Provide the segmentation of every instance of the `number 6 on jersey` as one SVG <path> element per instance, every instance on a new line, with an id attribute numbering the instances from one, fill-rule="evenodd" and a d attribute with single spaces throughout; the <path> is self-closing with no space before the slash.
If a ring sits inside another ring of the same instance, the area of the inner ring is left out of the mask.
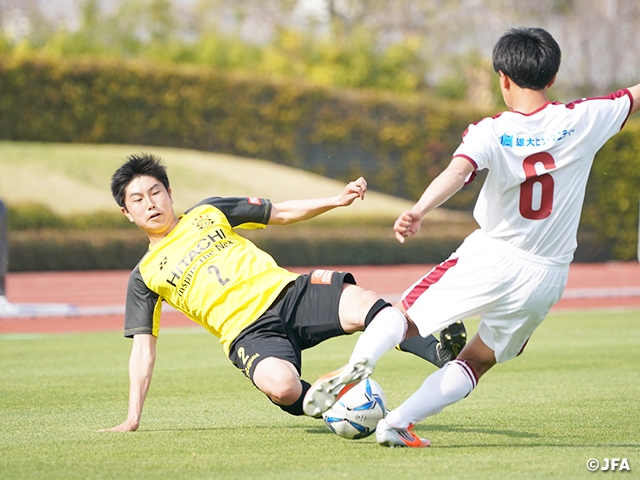
<path id="1" fill-rule="evenodd" d="M 526 180 L 520 185 L 520 198 L 519 209 L 520 213 L 524 218 L 532 220 L 541 220 L 547 218 L 552 213 L 553 205 L 554 182 L 553 178 L 548 172 L 540 175 L 536 172 L 535 165 L 541 163 L 548 170 L 556 167 L 553 157 L 549 153 L 543 152 L 539 152 L 524 159 L 523 164 Z M 534 191 L 536 184 L 540 184 L 539 193 L 539 206 L 536 210 L 533 205 L 534 199 Z"/>

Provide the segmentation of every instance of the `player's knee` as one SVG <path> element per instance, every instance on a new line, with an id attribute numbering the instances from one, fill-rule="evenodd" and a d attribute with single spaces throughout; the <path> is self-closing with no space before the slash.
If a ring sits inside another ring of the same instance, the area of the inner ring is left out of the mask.
<path id="1" fill-rule="evenodd" d="M 292 382 L 280 382 L 275 384 L 271 384 L 268 389 L 263 389 L 263 392 L 270 398 L 272 402 L 279 406 L 294 404 L 300 395 L 300 386 L 299 382 L 294 383 Z"/>
<path id="2" fill-rule="evenodd" d="M 256 365 L 253 373 L 252 380 L 256 387 L 270 398 L 275 404 L 290 404 L 298 398 L 301 389 L 299 376 L 294 366 L 289 362 L 273 357 L 266 357 Z"/>
<path id="3" fill-rule="evenodd" d="M 364 290 L 361 297 L 361 303 L 367 311 L 373 307 L 377 302 L 382 301 L 380 297 L 375 291 L 369 290 Z"/>
<path id="4" fill-rule="evenodd" d="M 303 401 L 305 396 L 311 385 L 307 382 L 301 379 L 300 381 L 301 387 L 302 387 L 297 399 L 293 403 L 281 404 L 276 403 L 282 410 L 292 415 L 296 416 L 300 416 L 305 415 L 303 408 Z"/>
<path id="5" fill-rule="evenodd" d="M 376 292 L 370 290 L 366 290 L 354 285 L 346 285 L 340 301 L 339 314 L 341 324 L 346 333 L 351 333 L 364 330 L 368 324 L 380 310 L 389 304 L 380 298 Z"/>

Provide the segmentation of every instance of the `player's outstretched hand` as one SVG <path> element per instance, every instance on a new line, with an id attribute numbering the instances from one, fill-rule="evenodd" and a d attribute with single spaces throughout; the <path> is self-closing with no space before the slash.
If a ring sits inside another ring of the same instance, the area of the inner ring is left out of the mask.
<path id="1" fill-rule="evenodd" d="M 111 428 L 103 429 L 98 430 L 97 432 L 128 432 L 137 430 L 139 426 L 139 422 L 133 422 L 128 420 L 117 426 Z"/>
<path id="2" fill-rule="evenodd" d="M 406 238 L 416 235 L 420 228 L 422 217 L 420 213 L 413 210 L 409 210 L 402 213 L 394 223 L 394 230 L 396 239 L 401 243 L 404 243 Z"/>
<path id="3" fill-rule="evenodd" d="M 342 193 L 340 197 L 339 205 L 344 206 L 350 205 L 358 198 L 364 199 L 365 192 L 367 191 L 367 182 L 363 177 L 359 177 L 358 179 L 347 184 Z"/>

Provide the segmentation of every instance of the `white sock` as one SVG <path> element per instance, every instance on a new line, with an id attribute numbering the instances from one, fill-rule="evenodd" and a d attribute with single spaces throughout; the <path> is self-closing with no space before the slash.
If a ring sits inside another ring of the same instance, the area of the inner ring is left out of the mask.
<path id="1" fill-rule="evenodd" d="M 360 336 L 350 358 L 350 363 L 365 358 L 369 359 L 376 363 L 381 356 L 386 352 L 394 348 L 405 338 L 407 327 L 407 322 L 403 313 L 396 308 L 388 306 L 379 311 Z"/>
<path id="2" fill-rule="evenodd" d="M 388 424 L 397 428 L 406 428 L 410 424 L 416 424 L 429 416 L 437 414 L 447 406 L 459 401 L 466 397 L 476 386 L 477 380 L 472 370 L 463 360 L 453 360 L 446 365 L 429 376 L 418 390 L 396 409 L 390 411 L 386 418 Z"/>

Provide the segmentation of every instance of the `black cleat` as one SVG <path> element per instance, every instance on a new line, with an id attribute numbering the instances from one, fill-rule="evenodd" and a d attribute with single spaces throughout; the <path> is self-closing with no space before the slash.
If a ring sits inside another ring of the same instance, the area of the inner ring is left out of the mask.
<path id="1" fill-rule="evenodd" d="M 436 352 L 440 368 L 450 361 L 455 359 L 466 344 L 467 340 L 466 328 L 461 321 L 458 321 L 445 328 L 440 332 L 440 341 L 436 346 Z"/>

